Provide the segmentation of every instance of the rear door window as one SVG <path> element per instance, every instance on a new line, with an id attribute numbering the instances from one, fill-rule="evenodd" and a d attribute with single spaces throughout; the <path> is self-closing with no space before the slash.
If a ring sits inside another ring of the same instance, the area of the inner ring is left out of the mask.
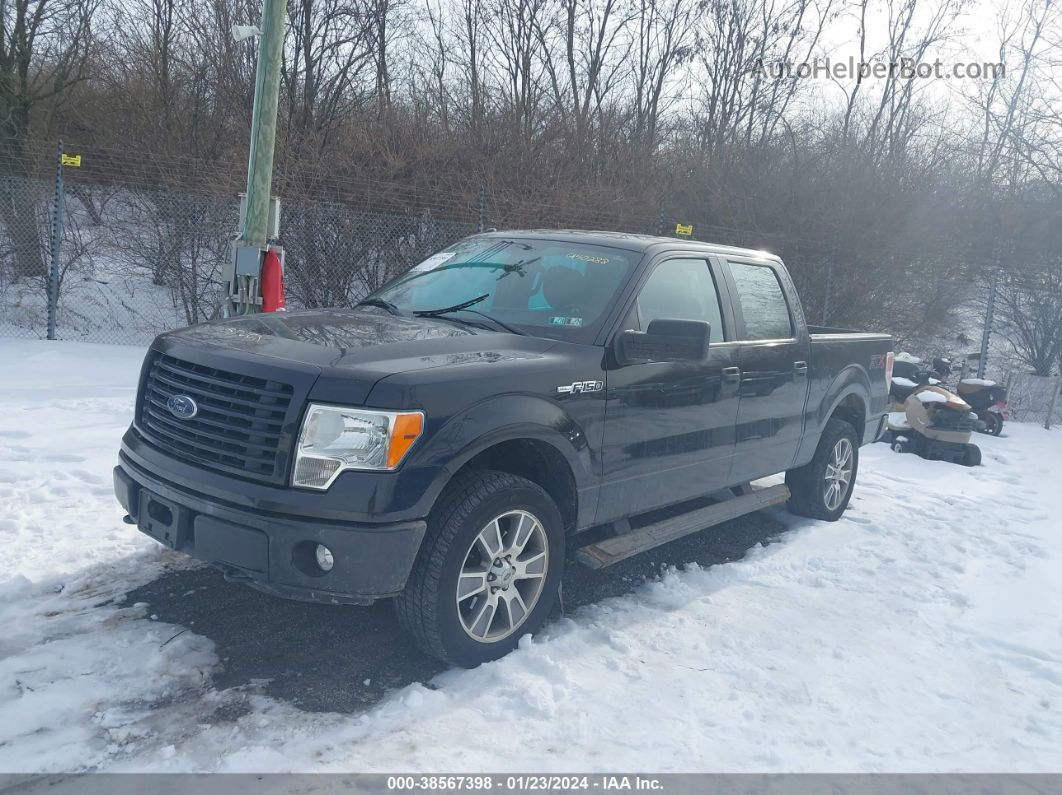
<path id="1" fill-rule="evenodd" d="M 773 267 L 737 262 L 728 262 L 737 293 L 737 298 L 744 322 L 744 340 L 788 339 L 793 337 L 793 324 L 781 284 Z"/>

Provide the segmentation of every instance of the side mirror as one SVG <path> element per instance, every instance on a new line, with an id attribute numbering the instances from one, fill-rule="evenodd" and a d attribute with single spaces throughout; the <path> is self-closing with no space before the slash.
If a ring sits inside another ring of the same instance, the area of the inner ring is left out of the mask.
<path id="1" fill-rule="evenodd" d="M 627 330 L 620 333 L 617 338 L 616 353 L 618 361 L 623 365 L 641 361 L 702 361 L 707 354 L 711 330 L 710 323 L 703 321 L 668 319 L 657 319 L 650 322 L 645 332 Z"/>

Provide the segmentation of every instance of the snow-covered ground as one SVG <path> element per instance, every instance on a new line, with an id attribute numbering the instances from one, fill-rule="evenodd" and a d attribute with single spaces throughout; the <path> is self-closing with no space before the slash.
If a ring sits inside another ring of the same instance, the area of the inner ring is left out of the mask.
<path id="1" fill-rule="evenodd" d="M 733 564 L 671 570 L 631 594 L 579 609 L 505 659 L 472 671 L 453 671 L 393 693 L 360 715 L 306 713 L 287 703 L 251 694 L 250 711 L 227 720 L 206 719 L 225 697 L 210 684 L 220 662 L 210 639 L 152 619 L 144 607 L 116 597 L 185 563 L 123 524 L 109 488 L 116 447 L 130 416 L 141 350 L 84 344 L 0 340 L 0 543 L 0 771 L 146 770 L 299 771 L 961 771 L 1062 771 L 1062 431 L 1011 423 L 1001 439 L 979 436 L 985 466 L 972 469 L 895 454 L 884 444 L 863 449 L 856 496 L 844 520 L 831 524 L 784 518 L 791 531 Z"/>

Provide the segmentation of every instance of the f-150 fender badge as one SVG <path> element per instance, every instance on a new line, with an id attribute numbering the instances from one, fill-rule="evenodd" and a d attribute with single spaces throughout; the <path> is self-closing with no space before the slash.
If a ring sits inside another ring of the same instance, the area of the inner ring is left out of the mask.
<path id="1" fill-rule="evenodd" d="M 577 394 L 602 391 L 604 386 L 603 381 L 584 381 L 580 382 L 574 382 L 569 385 L 557 386 L 557 394 Z"/>

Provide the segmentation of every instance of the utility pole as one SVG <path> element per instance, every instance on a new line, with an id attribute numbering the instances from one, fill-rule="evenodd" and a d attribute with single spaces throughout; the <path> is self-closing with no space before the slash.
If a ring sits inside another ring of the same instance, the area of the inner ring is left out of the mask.
<path id="1" fill-rule="evenodd" d="M 240 245 L 265 246 L 268 238 L 268 219 L 270 202 L 285 22 L 286 4 L 283 0 L 263 0 L 263 12 L 258 50 L 258 57 L 251 129 L 245 212 L 242 220 Z"/>
<path id="2" fill-rule="evenodd" d="M 982 380 L 985 376 L 989 344 L 994 318 L 994 308 L 998 286 L 999 274 L 998 270 L 993 273 L 987 304 L 985 320 L 977 369 L 977 377 Z"/>
<path id="3" fill-rule="evenodd" d="M 286 0 L 264 0 L 259 41 L 249 150 L 246 195 L 240 220 L 240 231 L 234 246 L 234 255 L 228 271 L 229 295 L 226 302 L 228 312 L 251 313 L 260 311 L 260 287 L 262 268 L 270 235 L 271 192 L 282 58 L 285 30 Z"/>
<path id="4" fill-rule="evenodd" d="M 1050 430 L 1057 398 L 1062 384 L 1062 376 L 1053 379 L 1053 387 L 1044 424 L 1045 429 Z"/>
<path id="5" fill-rule="evenodd" d="M 63 142 L 59 139 L 56 155 L 56 172 L 54 190 L 49 267 L 48 273 L 47 314 L 47 339 L 56 340 L 56 331 L 59 293 L 61 246 L 63 234 L 63 208 L 64 198 L 63 175 Z"/>

